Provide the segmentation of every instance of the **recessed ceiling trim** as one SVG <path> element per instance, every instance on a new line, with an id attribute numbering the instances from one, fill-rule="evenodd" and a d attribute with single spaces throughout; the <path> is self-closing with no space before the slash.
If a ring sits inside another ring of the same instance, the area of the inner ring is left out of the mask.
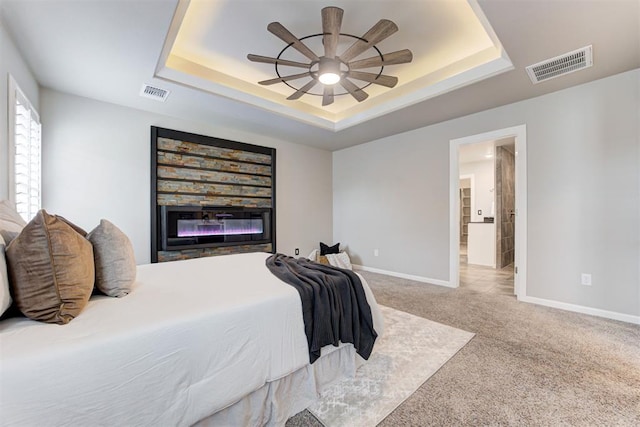
<path id="1" fill-rule="evenodd" d="M 252 84 L 212 69 L 176 55 L 170 55 L 165 68 L 159 74 L 167 77 L 164 72 L 166 70 L 173 70 L 181 72 L 185 77 L 178 81 L 182 83 L 233 99 L 237 98 L 242 94 L 249 95 L 242 97 L 241 101 L 253 104 L 256 100 L 263 99 L 285 107 L 289 107 L 293 104 L 280 95 L 262 87 L 256 87 Z M 329 111 L 307 104 L 303 104 L 300 108 L 304 112 L 317 115 L 324 119 L 335 121 L 335 115 Z M 205 81 L 210 83 L 203 87 L 196 86 L 197 83 L 203 84 Z M 192 76 L 199 79 L 191 81 L 187 76 Z"/>
<path id="2" fill-rule="evenodd" d="M 434 97 L 513 69 L 513 65 L 506 55 L 498 57 L 497 49 L 488 49 L 475 55 L 424 77 L 412 85 L 404 85 L 398 89 L 402 96 L 376 96 L 377 105 L 371 106 L 359 104 L 342 113 L 336 114 L 302 103 L 284 103 L 283 97 L 271 92 L 258 96 L 211 81 L 206 75 L 212 71 L 198 64 L 194 64 L 182 58 L 170 57 L 169 66 L 163 68 L 156 73 L 157 78 L 202 90 L 242 102 L 321 128 L 337 132 Z M 479 66 L 470 66 L 481 57 L 485 62 Z M 180 71 L 187 66 L 195 67 L 188 72 Z M 194 70 L 200 68 L 200 73 Z"/>
<path id="3" fill-rule="evenodd" d="M 166 36 L 163 45 L 155 70 L 156 75 L 160 70 L 164 68 L 168 60 L 174 45 L 182 22 L 186 14 L 191 1 L 192 0 L 179 0 L 178 2 Z"/>
<path id="4" fill-rule="evenodd" d="M 456 63 L 437 74 L 448 74 L 447 71 L 451 72 L 446 78 L 440 79 L 435 76 L 426 76 L 422 79 L 432 79 L 433 83 L 428 85 L 421 89 L 413 90 L 409 88 L 405 89 L 405 95 L 391 99 L 384 103 L 355 114 L 350 114 L 336 122 L 335 130 L 339 131 L 404 108 L 435 97 L 488 78 L 515 69 L 509 58 L 500 57 L 489 61 L 484 64 L 456 72 L 452 72 L 455 68 Z"/>
<path id="5" fill-rule="evenodd" d="M 482 26 L 492 42 L 493 46 L 500 52 L 499 56 L 500 56 L 511 64 L 512 63 L 507 53 L 501 43 L 498 37 L 489 21 L 480 6 L 476 0 L 468 0 L 468 4 L 473 10 L 477 18 L 480 22 Z"/>
<path id="6" fill-rule="evenodd" d="M 203 76 L 184 72 L 178 69 L 165 67 L 156 72 L 155 77 L 162 80 L 199 90 L 204 91 L 237 101 L 252 105 L 256 107 L 324 129 L 335 131 L 335 120 L 322 117 L 317 114 L 307 113 L 291 107 L 282 104 L 280 99 L 272 101 L 263 97 L 257 96 L 216 83 Z M 202 68 L 204 72 L 211 71 L 197 64 L 191 64 Z M 304 107 L 311 107 L 305 104 Z M 325 112 L 327 115 L 332 113 Z"/>
<path id="7" fill-rule="evenodd" d="M 435 97 L 484 79 L 514 69 L 513 65 L 509 59 L 504 57 L 494 58 L 497 53 L 494 49 L 489 49 L 476 55 L 486 57 L 485 63 L 480 66 L 463 68 L 467 62 L 473 62 L 473 58 L 453 64 L 446 69 L 422 78 L 431 80 L 425 88 L 416 90 L 410 85 L 400 88 L 404 95 L 400 97 L 378 97 L 385 101 L 375 106 L 356 111 L 349 110 L 343 114 L 337 115 L 326 111 L 312 112 L 305 112 L 284 104 L 281 96 L 270 94 L 274 100 L 268 100 L 264 97 L 256 96 L 215 83 L 203 76 L 197 76 L 192 72 L 186 73 L 174 68 L 166 67 L 155 74 L 157 78 L 213 93 L 253 105 L 260 108 L 318 127 L 334 131 L 340 131 L 367 121 L 431 98 Z M 197 64 L 190 64 L 196 67 L 200 67 L 204 73 L 212 71 Z M 307 104 L 303 104 L 301 108 L 314 108 Z M 327 117 L 318 117 L 324 113 Z M 190 62 L 181 58 L 186 63 Z"/>

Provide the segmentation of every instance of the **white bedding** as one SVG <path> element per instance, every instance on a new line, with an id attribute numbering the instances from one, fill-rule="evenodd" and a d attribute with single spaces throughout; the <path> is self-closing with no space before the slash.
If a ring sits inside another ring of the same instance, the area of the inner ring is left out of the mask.
<path id="1" fill-rule="evenodd" d="M 0 424 L 5 425 L 190 425 L 230 405 L 269 382 L 284 377 L 309 363 L 307 343 L 302 322 L 301 302 L 297 291 L 272 275 L 265 266 L 266 253 L 252 253 L 139 266 L 137 282 L 129 295 L 120 299 L 94 296 L 81 314 L 68 325 L 45 324 L 22 318 L 0 321 Z M 381 335 L 381 316 L 368 286 L 363 282 L 374 315 L 374 326 Z"/>

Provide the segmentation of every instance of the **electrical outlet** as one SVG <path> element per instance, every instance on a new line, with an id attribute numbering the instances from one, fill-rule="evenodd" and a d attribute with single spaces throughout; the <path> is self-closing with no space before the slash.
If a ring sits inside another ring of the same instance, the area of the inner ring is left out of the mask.
<path id="1" fill-rule="evenodd" d="M 591 274 L 583 273 L 581 275 L 581 285 L 590 286 L 592 285 L 592 278 Z"/>
<path id="2" fill-rule="evenodd" d="M 374 249 L 373 253 L 375 257 L 378 257 L 379 255 L 379 251 L 378 249 Z"/>
<path id="3" fill-rule="evenodd" d="M 295 254 L 296 256 L 299 255 L 299 248 L 296 248 L 295 250 Z"/>
<path id="4" fill-rule="evenodd" d="M 478 210 L 477 213 L 477 215 L 482 215 L 482 210 Z"/>

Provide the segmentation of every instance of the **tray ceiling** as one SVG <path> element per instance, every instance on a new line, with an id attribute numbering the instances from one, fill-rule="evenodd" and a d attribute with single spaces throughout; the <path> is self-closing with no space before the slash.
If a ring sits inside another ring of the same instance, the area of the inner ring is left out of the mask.
<path id="1" fill-rule="evenodd" d="M 321 106 L 322 96 L 306 95 L 295 101 L 285 99 L 295 91 L 283 83 L 267 86 L 258 85 L 259 81 L 277 77 L 274 65 L 251 62 L 246 59 L 248 53 L 276 57 L 287 44 L 266 30 L 270 22 L 278 21 L 298 38 L 322 32 L 321 9 L 327 5 L 324 1 L 280 2 L 220 0 L 214 1 L 180 0 L 178 4 L 156 70 L 156 77 L 233 99 L 329 130 L 338 131 L 514 68 L 485 16 L 475 0 L 421 1 L 370 1 L 366 2 L 338 1 L 331 5 L 345 9 L 341 32 L 361 36 L 380 19 L 390 19 L 398 25 L 399 31 L 377 45 L 383 54 L 409 48 L 413 53 L 412 63 L 384 67 L 384 73 L 398 77 L 400 83 L 393 89 L 375 85 L 366 88 L 369 98 L 359 103 L 349 95 L 337 96 L 333 105 Z M 314 52 L 322 53 L 321 37 L 305 41 Z M 290 48 L 287 59 L 304 62 L 304 57 Z M 337 50 L 338 55 L 352 43 L 343 36 Z M 297 88 L 305 84 L 305 80 L 291 83 Z M 285 69 L 290 74 L 300 73 L 299 69 Z M 357 57 L 371 56 L 370 50 Z"/>

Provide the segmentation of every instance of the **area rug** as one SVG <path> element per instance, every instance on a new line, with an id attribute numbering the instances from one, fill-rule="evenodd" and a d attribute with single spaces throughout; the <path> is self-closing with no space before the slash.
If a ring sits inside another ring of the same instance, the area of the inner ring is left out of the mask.
<path id="1" fill-rule="evenodd" d="M 474 334 L 435 322 L 384 306 L 380 306 L 385 320 L 385 331 L 383 337 L 378 339 L 374 352 L 367 363 L 358 369 L 355 378 L 344 379 L 329 386 L 321 395 L 320 400 L 308 409 L 324 425 L 328 427 L 356 426 L 371 427 L 379 423 L 422 385 L 432 375 L 473 338 Z"/>

